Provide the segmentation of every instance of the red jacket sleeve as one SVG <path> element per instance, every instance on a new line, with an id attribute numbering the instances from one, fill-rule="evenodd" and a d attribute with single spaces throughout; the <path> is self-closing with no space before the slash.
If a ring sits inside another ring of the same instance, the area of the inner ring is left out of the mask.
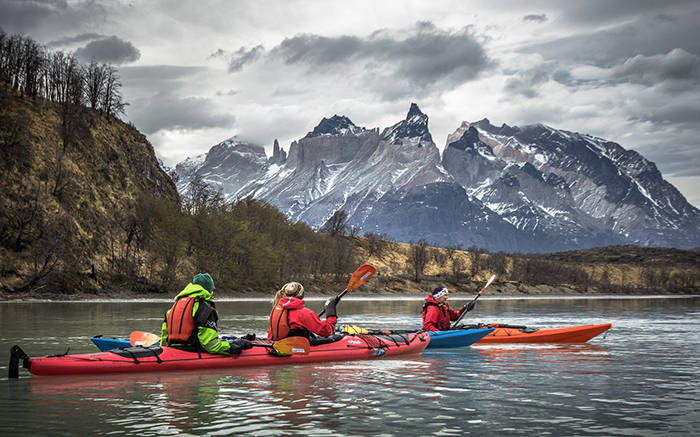
<path id="1" fill-rule="evenodd" d="M 290 327 L 298 326 L 303 327 L 316 334 L 325 337 L 333 335 L 337 318 L 334 316 L 328 317 L 325 322 L 321 320 L 317 314 L 308 308 L 302 308 L 294 311 L 290 316 Z"/>
<path id="2" fill-rule="evenodd" d="M 453 321 L 457 320 L 464 310 L 466 308 L 462 307 L 459 311 L 455 311 L 450 308 L 449 307 L 450 316 L 450 320 Z"/>

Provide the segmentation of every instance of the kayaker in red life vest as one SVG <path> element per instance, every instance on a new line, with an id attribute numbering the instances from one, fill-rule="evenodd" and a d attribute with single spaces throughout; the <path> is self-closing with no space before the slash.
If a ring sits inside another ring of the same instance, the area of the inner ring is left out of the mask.
<path id="1" fill-rule="evenodd" d="M 449 330 L 451 325 L 451 321 L 457 320 L 464 311 L 471 311 L 474 306 L 474 302 L 472 301 L 464 307 L 458 311 L 452 310 L 447 303 L 449 292 L 444 286 L 439 286 L 434 289 L 432 293 L 426 297 L 422 312 L 423 325 L 422 328 L 425 331 L 442 331 Z"/>
<path id="2" fill-rule="evenodd" d="M 212 277 L 207 273 L 200 273 L 195 275 L 192 282 L 175 297 L 175 304 L 166 313 L 161 332 L 161 345 L 166 346 L 193 346 L 212 354 L 233 354 L 252 347 L 250 341 L 243 339 L 237 339 L 231 343 L 227 341 L 219 339 L 217 327 L 218 316 L 213 299 L 215 288 Z"/>
<path id="3" fill-rule="evenodd" d="M 308 338 L 313 334 L 326 337 L 334 333 L 337 320 L 336 303 L 335 297 L 328 300 L 325 305 L 326 322 L 322 321 L 315 312 L 305 307 L 303 286 L 297 282 L 291 282 L 286 284 L 277 292 L 273 301 L 273 307 L 269 318 L 270 324 L 268 331 L 268 340 L 280 340 L 284 338 L 295 336 L 302 336 Z"/>

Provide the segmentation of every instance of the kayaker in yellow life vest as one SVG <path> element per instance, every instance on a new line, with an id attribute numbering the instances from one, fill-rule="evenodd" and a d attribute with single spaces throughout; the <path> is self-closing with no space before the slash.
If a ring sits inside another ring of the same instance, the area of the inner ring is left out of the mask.
<path id="1" fill-rule="evenodd" d="M 161 345 L 166 346 L 194 346 L 212 354 L 231 354 L 252 347 L 251 343 L 244 339 L 237 339 L 232 343 L 219 339 L 217 327 L 218 317 L 214 302 L 212 301 L 215 288 L 212 277 L 207 273 L 200 273 L 195 275 L 192 282 L 175 297 L 175 304 L 166 312 L 161 331 Z"/>

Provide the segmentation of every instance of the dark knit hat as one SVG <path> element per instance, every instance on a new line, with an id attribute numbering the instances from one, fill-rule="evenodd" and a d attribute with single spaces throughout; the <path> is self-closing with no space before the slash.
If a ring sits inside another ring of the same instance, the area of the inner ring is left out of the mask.
<path id="1" fill-rule="evenodd" d="M 201 285 L 205 289 L 210 292 L 214 291 L 215 287 L 214 282 L 210 274 L 206 273 L 199 273 L 194 276 L 192 284 Z"/>

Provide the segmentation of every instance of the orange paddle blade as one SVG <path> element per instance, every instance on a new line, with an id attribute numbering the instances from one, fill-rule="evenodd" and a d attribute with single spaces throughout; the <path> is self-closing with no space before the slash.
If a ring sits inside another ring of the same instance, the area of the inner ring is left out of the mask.
<path id="1" fill-rule="evenodd" d="M 141 346 L 145 347 L 150 346 L 160 341 L 160 337 L 155 334 L 147 332 L 137 331 L 133 331 L 130 335 L 129 339 L 132 346 Z"/>
<path id="2" fill-rule="evenodd" d="M 280 355 L 288 356 L 291 355 L 308 355 L 310 351 L 310 344 L 308 339 L 303 337 L 289 337 L 276 342 L 272 344 L 273 349 Z"/>
<path id="3" fill-rule="evenodd" d="M 347 291 L 353 290 L 357 288 L 365 282 L 373 275 L 376 273 L 376 269 L 373 265 L 365 264 L 358 268 L 352 276 L 350 280 L 346 289 Z"/>
<path id="4" fill-rule="evenodd" d="M 492 275 L 492 276 L 488 281 L 484 287 L 479 293 L 480 296 L 488 287 L 494 280 L 496 276 L 497 275 Z"/>

